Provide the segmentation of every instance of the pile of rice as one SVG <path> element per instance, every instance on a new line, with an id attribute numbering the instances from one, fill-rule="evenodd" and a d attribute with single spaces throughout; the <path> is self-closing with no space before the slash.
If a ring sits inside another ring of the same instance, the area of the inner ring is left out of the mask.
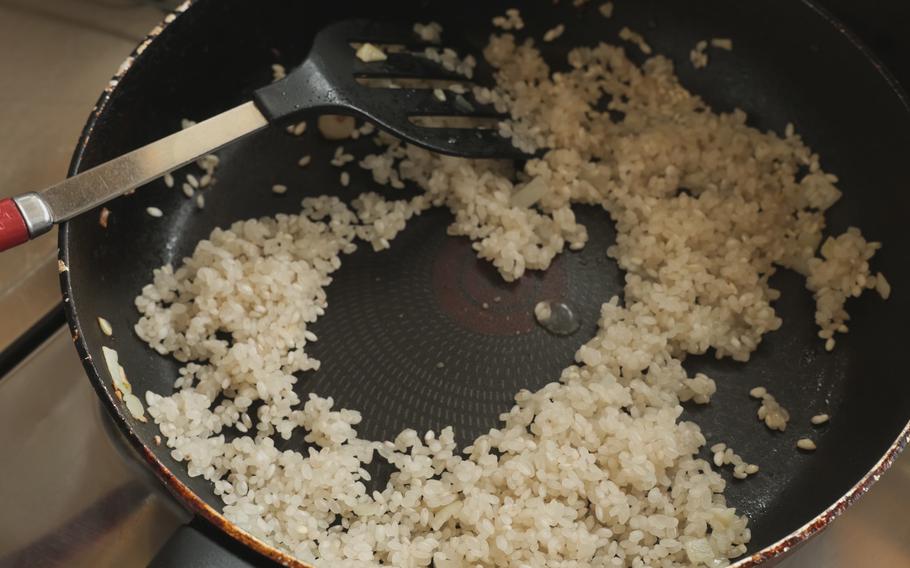
<path id="1" fill-rule="evenodd" d="M 570 51 L 570 71 L 553 75 L 532 42 L 504 33 L 492 37 L 484 56 L 498 69 L 496 89 L 475 89 L 475 95 L 512 114 L 500 129 L 522 149 L 551 149 L 516 173 L 508 163 L 440 157 L 380 134 L 382 151 L 361 161 L 380 185 L 402 180 L 424 190 L 418 197 L 390 201 L 375 193 L 363 193 L 348 205 L 334 197 L 306 198 L 301 214 L 235 222 L 228 230 L 216 229 L 179 268 L 161 267 L 135 302 L 142 315 L 134 331 L 157 351 L 185 363 L 169 397 L 147 392 L 148 409 L 177 460 L 213 483 L 231 522 L 303 560 L 334 566 L 677 566 L 721 566 L 745 552 L 750 535 L 746 519 L 724 503 L 724 479 L 696 454 L 707 442 L 695 423 L 680 421 L 681 402 L 707 403 L 716 386 L 706 375 L 688 376 L 681 359 L 713 348 L 717 356 L 746 361 L 766 334 L 782 325 L 771 303 L 780 294 L 767 283 L 777 266 L 799 271 L 817 300 L 819 335 L 833 349 L 835 334 L 847 331 L 844 301 L 872 287 L 887 296 L 887 281 L 868 270 L 875 249 L 855 228 L 823 242 L 824 211 L 837 201 L 836 177 L 821 170 L 818 159 L 789 126 L 784 137 L 750 128 L 742 111 L 718 115 L 678 83 L 671 61 L 658 54 L 636 67 L 620 48 L 605 44 Z M 306 353 L 316 336 L 307 328 L 327 309 L 326 289 L 343 256 L 364 240 L 377 250 L 386 249 L 411 217 L 431 207 L 446 207 L 456 216 L 448 233 L 470 237 L 478 256 L 493 263 L 505 280 L 517 280 L 528 270 L 545 270 L 559 252 L 584 247 L 588 234 L 570 208 L 575 203 L 602 205 L 614 220 L 619 238 L 609 253 L 626 272 L 625 298 L 604 299 L 597 335 L 578 348 L 576 362 L 538 392 L 521 391 L 499 425 L 459 451 L 451 428 L 421 434 L 409 429 L 387 442 L 358 439 L 359 411 L 333 408 L 333 400 L 312 394 L 303 402 L 294 390 L 298 380 L 321 365 Z M 383 490 L 368 493 L 366 467 L 377 454 L 396 468 Z M 275 437 L 287 439 L 300 427 L 315 447 L 306 453 L 275 448 Z M 534 207 L 515 207 L 510 198 L 531 183 L 543 188 Z M 503 29 L 520 29 L 517 12 L 498 22 Z M 609 96 L 609 111 L 594 110 L 601 98 Z M 226 428 L 243 434 L 226 443 Z"/>

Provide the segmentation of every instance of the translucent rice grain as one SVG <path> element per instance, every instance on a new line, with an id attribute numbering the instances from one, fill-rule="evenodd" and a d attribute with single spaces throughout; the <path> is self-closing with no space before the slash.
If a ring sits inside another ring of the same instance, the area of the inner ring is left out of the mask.
<path id="1" fill-rule="evenodd" d="M 755 387 L 749 391 L 750 396 L 754 398 L 761 399 L 767 394 L 767 390 L 763 387 Z"/>
<path id="2" fill-rule="evenodd" d="M 109 337 L 113 335 L 113 330 L 111 325 L 109 321 L 104 318 L 99 316 L 97 319 L 99 326 L 103 334 Z"/>

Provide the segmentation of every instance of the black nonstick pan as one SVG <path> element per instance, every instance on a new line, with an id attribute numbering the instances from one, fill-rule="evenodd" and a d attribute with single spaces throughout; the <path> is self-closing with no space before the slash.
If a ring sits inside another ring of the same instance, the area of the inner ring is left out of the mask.
<path id="1" fill-rule="evenodd" d="M 868 239 L 884 243 L 874 267 L 887 275 L 894 291 L 887 303 L 869 295 L 850 303 L 851 330 L 830 354 L 816 335 L 813 299 L 798 276 L 781 270 L 772 283 L 783 292 L 775 307 L 786 323 L 766 338 L 747 365 L 708 356 L 687 358 L 689 372 L 704 371 L 717 381 L 718 391 L 709 406 L 685 409 L 709 439 L 720 437 L 761 465 L 761 473 L 743 482 L 728 477 L 727 502 L 749 516 L 753 539 L 738 566 L 751 566 L 782 554 L 815 533 L 864 492 L 890 464 L 910 436 L 910 382 L 904 369 L 910 312 L 910 241 L 907 231 L 910 125 L 907 101 L 887 72 L 842 26 L 808 1 L 640 0 L 618 3 L 612 20 L 597 15 L 597 1 L 578 8 L 565 0 L 520 6 L 529 32 L 537 37 L 557 23 L 566 23 L 566 33 L 544 51 L 557 70 L 570 46 L 616 40 L 622 25 L 643 32 L 654 50 L 675 60 L 681 81 L 719 111 L 743 108 L 754 126 L 779 132 L 791 121 L 839 181 L 845 197 L 829 212 L 829 232 L 840 233 L 849 225 L 860 226 Z M 582 206 L 576 210 L 592 236 L 584 251 L 562 254 L 550 270 L 506 285 L 491 266 L 476 259 L 467 240 L 446 236 L 449 213 L 436 209 L 414 220 L 386 253 L 376 254 L 363 249 L 348 257 L 328 291 L 330 308 L 314 329 L 321 339 L 312 349 L 324 368 L 297 383 L 300 390 L 334 397 L 339 406 L 362 410 L 361 437 L 383 440 L 407 427 L 423 430 L 453 425 L 461 442 L 493 428 L 520 388 L 537 388 L 558 377 L 580 343 L 594 332 L 600 304 L 622 291 L 623 273 L 604 253 L 615 236 L 607 213 Z M 336 191 L 338 170 L 328 165 L 334 148 L 312 131 L 297 139 L 274 127 L 221 151 L 218 181 L 203 209 L 159 181 L 112 203 L 106 229 L 95 210 L 64 225 L 60 232 L 61 281 L 68 319 L 88 376 L 123 431 L 180 501 L 205 520 L 267 558 L 294 566 L 300 563 L 237 529 L 219 514 L 220 504 L 207 480 L 192 477 L 155 440 L 157 426 L 136 421 L 116 398 L 105 369 L 100 346 L 110 343 L 95 323 L 103 315 L 119 330 L 130 330 L 138 318 L 132 302 L 156 266 L 179 263 L 213 229 L 243 218 L 299 211 L 300 197 Z M 253 89 L 270 81 L 273 62 L 291 66 L 303 59 L 314 32 L 332 21 L 350 17 L 442 23 L 447 39 L 462 49 L 481 53 L 492 19 L 515 2 L 309 2 L 301 0 L 200 0 L 185 6 L 152 33 L 109 85 L 89 119 L 72 164 L 73 174 L 178 130 L 182 118 L 203 119 L 248 99 Z M 132 333 L 117 333 L 113 343 L 136 391 L 170 392 L 179 363 L 158 355 Z M 818 434 L 818 450 L 810 455 L 793 449 L 802 429 L 773 434 L 756 423 L 756 404 L 746 392 L 763 384 L 790 409 L 792 424 L 805 424 L 822 407 L 834 417 Z M 557 294 L 578 308 L 583 329 L 571 337 L 551 336 L 533 322 L 533 305 Z M 736 48 L 698 72 L 688 65 L 689 52 L 698 40 L 713 37 L 733 37 Z M 296 181 L 304 193 L 276 197 L 268 190 L 277 179 Z M 368 174 L 353 167 L 349 196 L 374 188 Z M 311 167 L 303 171 L 295 162 L 306 152 L 314 156 Z M 372 142 L 361 140 L 345 146 L 362 155 Z M 169 212 L 155 220 L 144 212 L 151 204 Z"/>

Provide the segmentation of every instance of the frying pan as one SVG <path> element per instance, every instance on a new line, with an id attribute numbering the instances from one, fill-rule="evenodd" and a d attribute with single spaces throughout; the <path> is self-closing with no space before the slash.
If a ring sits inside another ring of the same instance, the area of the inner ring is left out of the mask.
<path id="1" fill-rule="evenodd" d="M 707 407 L 687 407 L 684 418 L 698 422 L 709 441 L 725 441 L 762 470 L 744 482 L 728 478 L 727 502 L 749 516 L 753 539 L 738 566 L 752 566 L 783 553 L 822 528 L 880 477 L 910 436 L 910 381 L 906 381 L 906 324 L 910 309 L 910 247 L 905 218 L 910 206 L 906 155 L 910 145 L 910 115 L 905 97 L 881 65 L 838 23 L 808 1 L 641 0 L 618 3 L 613 19 L 600 17 L 595 2 L 576 9 L 569 3 L 534 2 L 522 7 L 526 35 L 537 37 L 560 21 L 566 24 L 565 35 L 542 49 L 554 70 L 561 69 L 570 46 L 617 40 L 617 30 L 626 25 L 644 34 L 655 50 L 674 59 L 681 81 L 719 111 L 745 109 L 754 127 L 780 132 L 791 121 L 839 180 L 844 197 L 828 214 L 830 234 L 858 225 L 868 239 L 885 243 L 872 268 L 885 272 L 895 291 L 887 303 L 869 295 L 850 302 L 851 329 L 828 354 L 814 329 L 812 298 L 797 275 L 781 270 L 771 282 L 783 293 L 775 305 L 784 327 L 768 335 L 747 365 L 703 355 L 685 360 L 689 373 L 704 372 L 716 379 L 718 391 Z M 338 406 L 362 410 L 361 437 L 387 439 L 405 427 L 437 430 L 451 424 L 462 443 L 493 427 L 520 387 L 535 389 L 554 379 L 595 329 L 599 305 L 622 290 L 623 274 L 605 254 L 615 234 L 605 211 L 579 207 L 577 213 L 592 235 L 584 251 L 561 254 L 550 269 L 507 285 L 487 263 L 476 260 L 467 240 L 445 236 L 450 214 L 437 209 L 413 220 L 388 252 L 374 253 L 364 248 L 346 258 L 328 291 L 331 306 L 313 329 L 321 339 L 312 348 L 324 367 L 301 378 L 298 389 L 336 398 Z M 265 557 L 290 565 L 302 564 L 233 526 L 222 515 L 210 483 L 190 476 L 155 439 L 157 426 L 135 421 L 116 398 L 104 367 L 101 344 L 114 346 L 137 392 L 170 393 L 179 363 L 155 353 L 129 331 L 138 318 L 132 302 L 156 266 L 179 263 L 209 231 L 239 219 L 298 210 L 302 196 L 337 193 L 346 199 L 375 188 L 366 172 L 351 168 L 351 188 L 338 187 L 338 170 L 328 165 L 333 149 L 312 131 L 297 139 L 274 127 L 222 151 L 218 179 L 203 210 L 159 181 L 111 204 L 107 229 L 99 225 L 97 211 L 64 224 L 60 232 L 61 281 L 68 320 L 88 376 L 123 432 L 178 499 L 207 522 Z M 486 42 L 490 19 L 515 3 L 494 0 L 478 3 L 411 1 L 384 3 L 349 0 L 335 2 L 199 0 L 177 10 L 137 49 L 102 95 L 85 128 L 70 171 L 76 173 L 175 131 L 184 117 L 200 120 L 248 99 L 253 89 L 271 80 L 270 64 L 300 62 L 315 31 L 333 20 L 352 17 L 443 23 L 446 41 L 478 54 Z M 535 326 L 531 316 L 535 302 L 559 297 L 578 309 L 583 327 L 571 337 L 556 337 Z M 746 394 L 752 386 L 765 385 L 792 413 L 789 429 L 771 433 L 755 417 L 757 403 Z M 699 39 L 732 36 L 735 50 L 714 54 L 707 70 L 693 70 L 687 54 Z M 795 451 L 795 441 L 811 432 L 819 447 L 812 455 Z M 831 424 L 813 431 L 808 419 L 821 411 L 832 415 Z M 105 316 L 118 332 L 112 340 L 100 332 L 95 317 Z M 358 156 L 370 151 L 370 140 L 345 143 Z M 273 195 L 268 188 L 280 181 L 293 189 L 283 196 Z M 296 167 L 297 158 L 309 152 L 314 160 L 306 171 Z M 144 214 L 149 205 L 167 212 L 160 220 Z M 281 447 L 303 444 L 296 436 Z"/>

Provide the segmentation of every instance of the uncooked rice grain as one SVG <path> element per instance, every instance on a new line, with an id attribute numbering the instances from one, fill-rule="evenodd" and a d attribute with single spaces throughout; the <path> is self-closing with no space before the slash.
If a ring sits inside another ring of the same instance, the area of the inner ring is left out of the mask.
<path id="1" fill-rule="evenodd" d="M 733 449 L 729 447 L 724 443 L 716 443 L 709 448 L 713 454 L 712 461 L 716 467 L 720 468 L 728 465 L 732 465 L 732 474 L 735 479 L 745 479 L 750 475 L 758 472 L 758 465 L 746 463 L 741 456 L 735 453 Z"/>
<path id="2" fill-rule="evenodd" d="M 883 274 L 879 272 L 875 277 L 875 287 L 881 298 L 886 300 L 890 297 L 891 291 L 891 287 L 889 282 L 888 282 Z"/>
<path id="3" fill-rule="evenodd" d="M 760 397 L 762 402 L 757 412 L 758 418 L 763 421 L 768 428 L 772 430 L 785 431 L 790 417 L 789 412 L 782 406 L 779 403 L 774 396 L 766 392 Z"/>
<path id="4" fill-rule="evenodd" d="M 824 424 L 828 422 L 830 418 L 828 414 L 819 414 L 814 416 L 810 420 L 811 424 L 816 425 L 820 425 Z"/>
<path id="5" fill-rule="evenodd" d="M 534 315 L 538 322 L 544 322 L 549 320 L 552 316 L 552 312 L 550 303 L 546 301 L 541 301 L 536 304 L 534 308 Z"/>
<path id="6" fill-rule="evenodd" d="M 288 132 L 295 136 L 300 136 L 304 134 L 306 130 L 307 126 L 307 121 L 301 121 L 294 124 L 288 126 Z"/>
<path id="7" fill-rule="evenodd" d="M 109 321 L 105 318 L 98 316 L 97 320 L 99 327 L 104 335 L 109 336 L 113 336 L 113 329 Z"/>
<path id="8" fill-rule="evenodd" d="M 213 175 L 215 170 L 220 163 L 220 158 L 215 154 L 207 154 L 196 161 L 197 166 L 208 174 Z"/>
<path id="9" fill-rule="evenodd" d="M 560 24 L 555 27 L 549 30 L 544 34 L 543 39 L 544 42 L 551 42 L 560 37 L 564 33 L 565 29 L 565 24 Z"/>
<path id="10" fill-rule="evenodd" d="M 423 41 L 434 43 L 439 43 L 441 40 L 442 26 L 435 22 L 430 22 L 426 24 L 415 23 L 413 29 L 416 35 Z"/>
<path id="11" fill-rule="evenodd" d="M 332 160 L 330 162 L 332 166 L 338 167 L 342 167 L 348 163 L 354 161 L 355 157 L 351 154 L 344 152 L 344 147 L 342 146 L 337 147 Z M 356 130 L 353 132 L 357 132 Z"/>
<path id="12" fill-rule="evenodd" d="M 707 40 L 699 40 L 696 44 L 692 51 L 690 53 L 690 60 L 693 66 L 697 69 L 706 67 L 709 61 L 706 51 L 708 44 Z"/>
<path id="13" fill-rule="evenodd" d="M 492 21 L 493 25 L 504 30 L 520 30 L 524 28 L 524 23 L 521 17 L 518 9 L 513 8 L 507 9 L 504 16 L 495 16 Z"/>
<path id="14" fill-rule="evenodd" d="M 284 66 L 276 63 L 271 66 L 273 82 L 285 78 L 287 74 L 286 70 Z"/>
<path id="15" fill-rule="evenodd" d="M 619 38 L 634 44 L 645 54 L 650 54 L 652 50 L 649 44 L 644 40 L 643 36 L 627 27 L 623 27 L 619 33 Z"/>
<path id="16" fill-rule="evenodd" d="M 462 58 L 452 48 L 445 48 L 441 49 L 433 47 L 426 47 L 423 53 L 424 57 L 443 66 L 447 70 L 462 74 L 469 79 L 473 77 L 474 68 L 476 67 L 476 60 L 472 55 L 468 55 Z"/>

